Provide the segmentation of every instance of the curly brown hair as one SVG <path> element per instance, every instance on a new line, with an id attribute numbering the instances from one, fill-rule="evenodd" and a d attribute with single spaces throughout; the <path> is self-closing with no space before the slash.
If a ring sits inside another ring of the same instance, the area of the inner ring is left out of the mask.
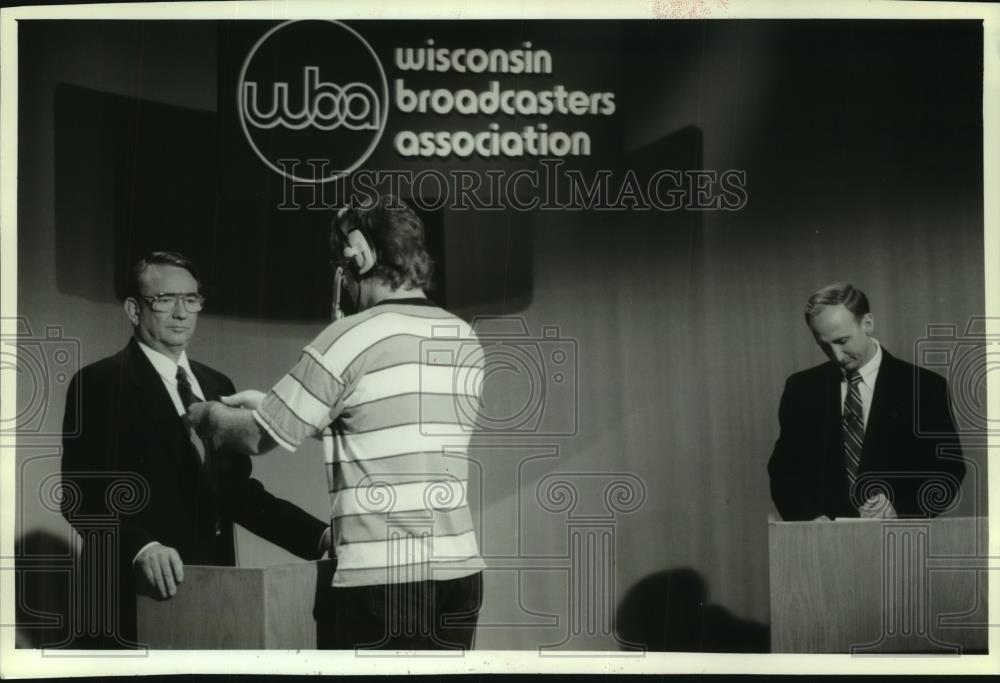
<path id="1" fill-rule="evenodd" d="M 356 229 L 364 235 L 376 255 L 376 266 L 364 277 L 378 277 L 384 281 L 394 290 L 404 287 L 430 289 L 434 265 L 426 249 L 423 224 L 414 211 L 396 196 L 386 194 L 356 207 L 352 206 L 341 210 L 332 222 L 330 233 L 330 246 L 338 257 L 344 246 L 347 233 Z"/>

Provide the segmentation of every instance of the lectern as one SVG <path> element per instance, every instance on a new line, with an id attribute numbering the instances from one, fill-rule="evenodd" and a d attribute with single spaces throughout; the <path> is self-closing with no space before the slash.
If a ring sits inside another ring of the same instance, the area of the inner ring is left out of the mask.
<path id="1" fill-rule="evenodd" d="M 986 518 L 948 518 L 931 520 L 843 520 L 824 522 L 771 522 L 769 528 L 772 651 L 788 653 L 840 653 L 863 654 L 910 653 L 953 654 L 986 653 L 988 629 L 987 597 L 988 559 Z"/>
<path id="2" fill-rule="evenodd" d="M 140 595 L 137 602 L 138 642 L 155 649 L 315 649 L 317 641 L 316 600 L 319 591 L 330 585 L 335 565 L 333 559 L 264 568 L 244 568 L 201 566 L 185 566 L 184 581 L 173 598 L 166 601 Z"/>

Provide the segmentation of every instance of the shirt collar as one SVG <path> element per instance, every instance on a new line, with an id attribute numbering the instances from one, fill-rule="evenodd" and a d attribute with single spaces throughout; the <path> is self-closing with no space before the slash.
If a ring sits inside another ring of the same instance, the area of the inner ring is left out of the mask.
<path id="1" fill-rule="evenodd" d="M 873 338 L 876 347 L 876 351 L 872 358 L 856 372 L 861 376 L 862 382 L 872 388 L 879 370 L 883 354 L 879 342 Z M 846 381 L 846 375 L 843 380 Z"/>
<path id="2" fill-rule="evenodd" d="M 154 368 L 164 381 L 172 385 L 176 383 L 177 366 L 183 367 L 188 376 L 192 382 L 196 382 L 185 351 L 182 351 L 179 360 L 175 361 L 161 352 L 157 351 L 145 344 L 136 338 L 139 347 L 149 360 Z"/>
<path id="3" fill-rule="evenodd" d="M 425 297 L 406 297 L 408 298 L 384 299 L 372 305 L 371 307 L 383 305 L 391 305 L 395 304 L 425 306 L 436 307 L 435 303 Z"/>

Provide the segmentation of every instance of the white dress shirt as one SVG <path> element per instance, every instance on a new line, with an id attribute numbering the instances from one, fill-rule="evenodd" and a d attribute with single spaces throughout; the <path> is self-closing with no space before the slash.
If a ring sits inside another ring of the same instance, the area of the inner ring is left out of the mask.
<path id="1" fill-rule="evenodd" d="M 194 394 L 199 400 L 204 401 L 204 394 L 191 368 L 185 350 L 181 353 L 180 358 L 176 361 L 137 340 L 139 347 L 150 361 L 156 370 L 169 394 L 179 416 L 187 415 L 178 391 L 176 375 L 178 366 L 184 367 Z M 329 547 L 330 541 L 331 528 L 327 527 L 321 536 L 319 547 L 323 549 Z M 157 541 L 153 541 L 140 548 L 133 559 L 133 564 L 148 548 L 161 544 Z"/>
<path id="2" fill-rule="evenodd" d="M 861 378 L 859 385 L 859 390 L 863 406 L 863 422 L 866 429 L 876 382 L 882 358 L 882 352 L 879 342 L 873 338 L 876 346 L 876 351 L 873 357 L 857 371 Z M 845 374 L 841 381 L 841 401 L 842 413 L 850 385 Z"/>
<path id="3" fill-rule="evenodd" d="M 179 360 L 175 360 L 157 351 L 137 340 L 140 348 L 155 368 L 170 396 L 178 415 L 185 415 L 186 411 L 179 395 L 176 377 L 178 365 L 183 367 L 190 382 L 194 394 L 199 400 L 204 401 L 204 394 L 191 368 L 185 351 L 182 351 Z"/>

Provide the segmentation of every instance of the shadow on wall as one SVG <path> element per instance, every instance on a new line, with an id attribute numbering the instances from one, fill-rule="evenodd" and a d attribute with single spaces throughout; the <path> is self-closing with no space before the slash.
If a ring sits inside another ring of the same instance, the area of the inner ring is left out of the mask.
<path id="1" fill-rule="evenodd" d="M 20 648 L 64 647 L 69 644 L 70 626 L 69 608 L 73 552 L 66 539 L 45 531 L 32 531 L 15 541 L 15 564 L 16 628 L 15 647 Z"/>
<path id="2" fill-rule="evenodd" d="M 643 646 L 650 651 L 713 652 L 768 652 L 770 647 L 768 626 L 752 621 L 738 618 L 721 606 L 710 604 L 707 587 L 703 578 L 697 571 L 689 568 L 680 568 L 658 572 L 641 580 L 629 589 L 618 609 L 616 621 L 619 641 Z"/>

